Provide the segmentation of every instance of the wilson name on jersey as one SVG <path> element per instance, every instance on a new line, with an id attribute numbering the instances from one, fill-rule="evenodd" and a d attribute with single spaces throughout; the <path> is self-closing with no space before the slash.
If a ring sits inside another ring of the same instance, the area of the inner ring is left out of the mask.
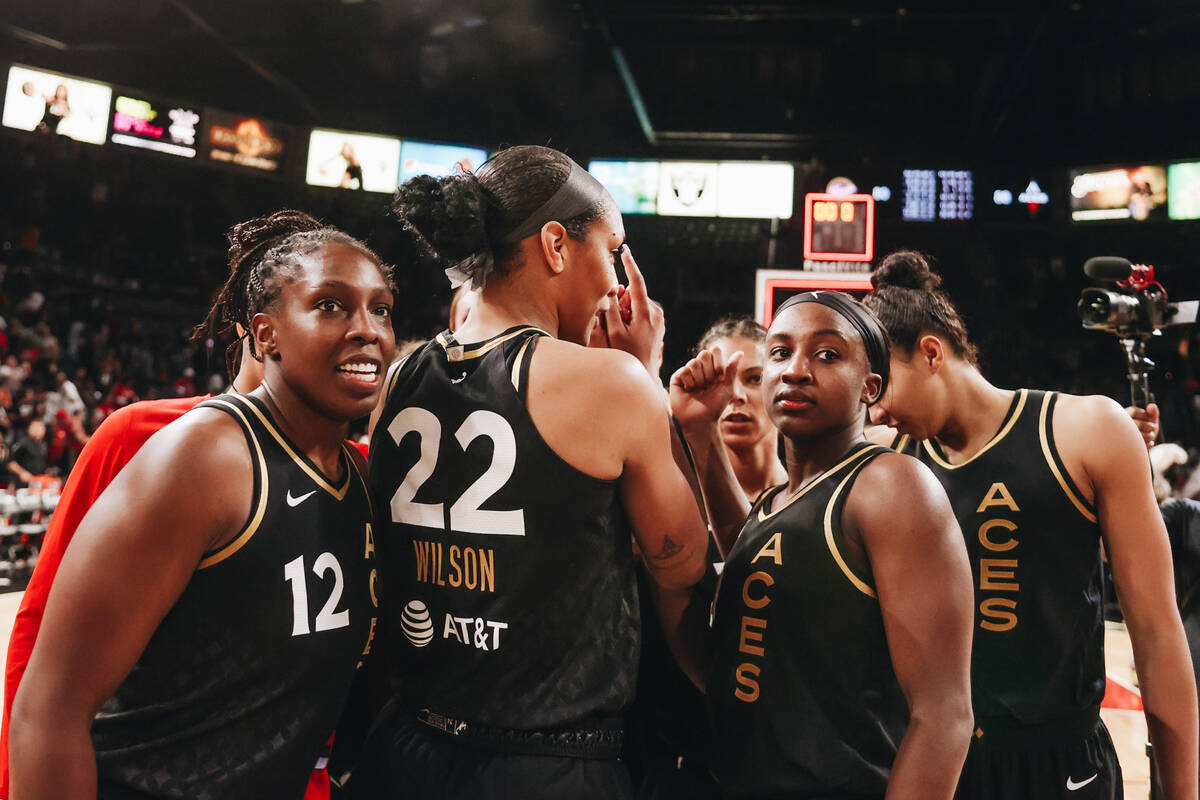
<path id="1" fill-rule="evenodd" d="M 382 513 L 376 543 L 388 599 L 384 621 L 398 674 L 396 682 L 409 705 L 477 723 L 519 729 L 569 725 L 592 715 L 616 713 L 633 698 L 640 621 L 629 525 L 617 497 L 616 483 L 588 476 L 563 461 L 542 439 L 524 405 L 529 364 L 543 331 L 520 326 L 479 344 L 460 345 L 445 333 L 412 355 L 395 373 L 370 449 L 372 494 Z"/>
<path id="2" fill-rule="evenodd" d="M 363 477 L 344 444 L 337 482 L 328 478 L 282 433 L 260 401 L 229 393 L 196 406 L 226 412 L 241 425 L 251 453 L 254 481 L 250 518 L 232 542 L 204 557 L 176 604 L 163 619 L 130 674 L 96 717 L 92 729 L 101 786 L 118 795 L 124 786 L 154 797 L 223 800 L 300 797 L 321 749 L 334 728 L 358 665 L 371 647 L 377 610 L 376 574 L 369 498 Z"/>

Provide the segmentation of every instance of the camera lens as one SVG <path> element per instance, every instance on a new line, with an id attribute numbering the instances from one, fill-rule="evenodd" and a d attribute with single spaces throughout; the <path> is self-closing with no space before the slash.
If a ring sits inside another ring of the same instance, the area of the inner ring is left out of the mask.
<path id="1" fill-rule="evenodd" d="M 1097 292 L 1093 294 L 1085 293 L 1081 298 L 1078 305 L 1080 316 L 1085 325 L 1099 325 L 1107 321 L 1111 312 L 1111 306 L 1108 296 L 1104 293 Z"/>

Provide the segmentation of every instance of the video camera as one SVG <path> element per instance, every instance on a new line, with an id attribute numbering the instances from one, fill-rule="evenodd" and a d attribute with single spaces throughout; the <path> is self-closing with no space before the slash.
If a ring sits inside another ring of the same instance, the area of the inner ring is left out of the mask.
<path id="1" fill-rule="evenodd" d="M 1145 356 L 1145 343 L 1151 336 L 1160 335 L 1163 327 L 1196 322 L 1200 301 L 1169 302 L 1166 289 L 1155 280 L 1153 266 L 1132 263 L 1121 257 L 1094 257 L 1085 262 L 1084 273 L 1095 280 L 1115 283 L 1116 290 L 1091 286 L 1083 290 L 1077 306 L 1084 328 L 1108 331 L 1117 336 L 1126 352 L 1133 406 L 1143 407 L 1155 401 L 1149 389 L 1148 377 L 1156 365 Z"/>

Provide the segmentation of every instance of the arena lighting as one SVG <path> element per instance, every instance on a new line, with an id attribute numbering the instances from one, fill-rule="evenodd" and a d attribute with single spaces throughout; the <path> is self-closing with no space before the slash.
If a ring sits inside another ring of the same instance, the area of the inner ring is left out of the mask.
<path id="1" fill-rule="evenodd" d="M 851 273 L 769 269 L 757 269 L 756 277 L 755 319 L 765 327 L 769 327 L 773 319 L 775 308 L 788 297 L 801 291 L 830 290 L 844 291 L 858 296 L 873 289 L 869 272 Z"/>

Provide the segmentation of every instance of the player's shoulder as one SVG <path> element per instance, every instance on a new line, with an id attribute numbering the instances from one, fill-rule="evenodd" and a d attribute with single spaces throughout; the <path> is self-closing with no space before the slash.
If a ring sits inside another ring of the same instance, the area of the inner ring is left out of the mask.
<path id="1" fill-rule="evenodd" d="M 635 357 L 623 351 L 610 348 L 594 348 L 544 336 L 539 342 L 535 357 L 537 365 L 550 368 L 550 379 L 577 388 L 581 392 L 608 400 L 619 400 L 647 394 L 662 395 L 662 387 L 654 381 L 645 368 Z"/>
<path id="2" fill-rule="evenodd" d="M 1136 428 L 1128 415 L 1117 401 L 1104 395 L 1081 395 L 1062 393 L 1057 393 L 1053 422 L 1056 428 L 1067 426 L 1074 428 L 1098 425 L 1116 425 L 1132 429 Z"/>
<path id="3" fill-rule="evenodd" d="M 222 470 L 243 469 L 248 465 L 250 452 L 244 429 L 233 416 L 216 407 L 196 407 L 207 398 L 200 397 L 185 414 L 182 410 L 172 418 L 166 414 L 156 420 L 164 423 L 150 434 L 138 455 L 146 454 L 143 461 L 171 464 L 171 470 L 180 473 L 220 474 Z"/>

